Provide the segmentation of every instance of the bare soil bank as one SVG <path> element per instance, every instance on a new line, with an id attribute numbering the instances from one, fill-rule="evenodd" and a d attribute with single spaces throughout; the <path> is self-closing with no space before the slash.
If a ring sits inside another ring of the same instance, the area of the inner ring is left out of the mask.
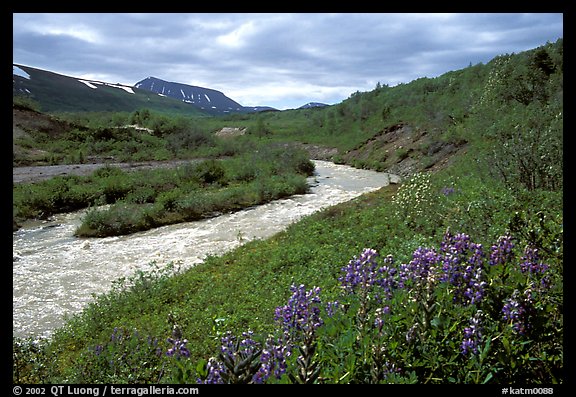
<path id="1" fill-rule="evenodd" d="M 58 176 L 74 175 L 83 176 L 89 175 L 99 168 L 107 166 L 112 166 L 127 170 L 136 170 L 177 167 L 192 162 L 196 162 L 201 160 L 173 160 L 171 161 L 153 161 L 133 163 L 105 163 L 83 164 L 56 165 L 42 166 L 13 167 L 13 183 L 29 183 L 36 182 L 52 178 Z"/>

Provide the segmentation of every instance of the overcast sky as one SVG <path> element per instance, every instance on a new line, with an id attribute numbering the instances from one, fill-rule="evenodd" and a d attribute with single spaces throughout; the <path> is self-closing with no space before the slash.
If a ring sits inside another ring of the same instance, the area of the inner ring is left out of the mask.
<path id="1" fill-rule="evenodd" d="M 266 105 L 281 109 L 295 108 L 309 102 L 339 103 L 356 91 L 371 91 L 378 82 L 392 86 L 422 77 L 435 77 L 450 71 L 464 68 L 470 64 L 486 63 L 497 55 L 522 52 L 563 38 L 563 14 L 469 13 L 462 14 L 310 13 L 279 13 L 121 14 L 113 13 L 55 14 L 13 14 L 13 63 L 29 66 L 75 77 L 132 85 L 149 76 L 218 90 L 244 106 Z"/>

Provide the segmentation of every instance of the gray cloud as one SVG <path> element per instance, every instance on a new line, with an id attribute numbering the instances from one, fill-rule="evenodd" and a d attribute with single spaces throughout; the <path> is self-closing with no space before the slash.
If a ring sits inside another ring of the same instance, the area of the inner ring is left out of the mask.
<path id="1" fill-rule="evenodd" d="M 244 105 L 268 105 L 282 109 L 296 107 L 310 101 L 337 103 L 348 97 L 352 92 L 371 90 L 377 82 L 392 85 L 409 82 L 420 77 L 433 77 L 480 62 L 486 63 L 496 55 L 523 51 L 563 38 L 563 14 L 557 14 L 221 14 L 112 14 L 87 14 L 13 14 L 13 62 L 73 76 L 132 84 L 148 76 L 216 89 Z"/>

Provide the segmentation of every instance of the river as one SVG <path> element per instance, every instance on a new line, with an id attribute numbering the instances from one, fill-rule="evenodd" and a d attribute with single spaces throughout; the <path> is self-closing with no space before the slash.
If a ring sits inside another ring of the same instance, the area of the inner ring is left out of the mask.
<path id="1" fill-rule="evenodd" d="M 207 255 L 219 255 L 253 239 L 265 239 L 283 230 L 292 223 L 323 208 L 350 200 L 360 195 L 399 180 L 397 176 L 316 160 L 316 175 L 309 178 L 310 193 L 291 197 L 241 211 L 199 221 L 166 226 L 126 236 L 91 239 L 74 237 L 73 232 L 80 223 L 83 211 L 57 215 L 47 221 L 25 223 L 21 229 L 13 233 L 13 335 L 21 337 L 49 337 L 53 330 L 65 322 L 66 317 L 79 312 L 95 295 L 107 292 L 115 280 L 133 275 L 135 271 L 151 269 L 154 263 L 160 266 L 173 262 L 181 270 L 202 262 Z"/>

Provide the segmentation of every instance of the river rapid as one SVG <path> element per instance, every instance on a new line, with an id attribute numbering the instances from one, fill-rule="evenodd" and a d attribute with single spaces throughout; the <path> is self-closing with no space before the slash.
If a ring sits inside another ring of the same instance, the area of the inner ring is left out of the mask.
<path id="1" fill-rule="evenodd" d="M 185 269 L 200 263 L 209 255 L 220 255 L 254 239 L 265 239 L 281 231 L 294 222 L 321 209 L 350 200 L 362 194 L 399 181 L 398 176 L 315 160 L 316 174 L 309 178 L 310 193 L 291 197 L 237 212 L 199 221 L 166 226 L 126 236 L 99 238 L 78 238 L 73 236 L 74 231 L 81 221 L 83 211 L 57 215 L 47 221 L 25 223 L 21 229 L 13 233 L 13 335 L 20 337 L 49 337 L 54 329 L 64 324 L 66 317 L 77 313 L 98 294 L 108 292 L 116 279 L 133 275 L 138 270 L 150 270 L 156 264 L 162 267 L 173 262 L 176 268 Z"/>

